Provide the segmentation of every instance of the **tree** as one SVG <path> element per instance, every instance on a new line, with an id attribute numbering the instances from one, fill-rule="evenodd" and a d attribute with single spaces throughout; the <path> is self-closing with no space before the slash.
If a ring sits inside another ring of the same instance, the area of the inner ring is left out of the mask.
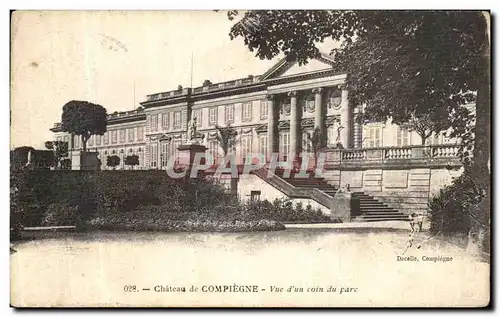
<path id="1" fill-rule="evenodd" d="M 383 121 L 391 118 L 393 123 L 402 125 L 412 119 L 428 115 L 430 125 L 441 125 L 442 130 L 453 129 L 452 136 L 461 138 L 465 149 L 464 154 L 473 149 L 471 172 L 475 183 L 484 190 L 485 199 L 489 202 L 490 192 L 489 162 L 491 149 L 490 106 L 490 61 L 489 14 L 478 11 L 278 11 L 248 11 L 232 27 L 229 34 L 231 39 L 242 37 L 246 46 L 260 58 L 272 59 L 282 52 L 288 60 L 304 64 L 310 59 L 321 56 L 316 44 L 326 39 L 335 41 L 341 45 L 332 51 L 335 60 L 334 70 L 347 73 L 346 87 L 349 92 L 349 100 L 354 105 L 364 105 L 364 114 L 359 118 Z M 473 118 L 463 105 L 475 102 L 475 125 L 470 131 L 468 125 Z M 231 10 L 228 14 L 229 19 L 235 19 L 237 12 Z"/>
<path id="2" fill-rule="evenodd" d="M 139 157 L 137 155 L 133 154 L 133 155 L 126 156 L 124 161 L 125 165 L 130 166 L 131 166 L 133 170 L 133 168 L 134 166 L 139 165 Z"/>
<path id="3" fill-rule="evenodd" d="M 10 155 L 11 161 L 11 167 L 14 168 L 18 168 L 22 167 L 26 165 L 28 161 L 28 154 L 31 150 L 32 155 L 34 155 L 35 150 L 33 147 L 29 146 L 22 146 L 16 148 L 10 152 L 11 156 Z"/>
<path id="4" fill-rule="evenodd" d="M 236 130 L 230 125 L 225 126 L 227 127 L 222 127 L 218 125 L 215 126 L 215 127 L 217 131 L 216 139 L 223 152 L 225 158 L 229 152 L 229 151 L 234 149 L 236 145 L 236 139 L 238 134 Z"/>
<path id="5" fill-rule="evenodd" d="M 232 27 L 229 34 L 231 39 L 242 37 L 249 49 L 262 59 L 272 59 L 282 52 L 288 60 L 295 60 L 301 65 L 321 54 L 315 44 L 328 39 L 342 42 L 340 48 L 334 50 L 336 69 L 348 73 L 346 85 L 350 95 L 350 101 L 356 105 L 365 105 L 365 115 L 372 119 L 384 121 L 391 117 L 395 124 L 404 124 L 413 116 L 428 115 L 436 122 L 448 117 L 448 127 L 453 127 L 455 137 L 466 133 L 466 124 L 471 118 L 463 105 L 469 102 L 476 102 L 476 126 L 480 129 L 474 129 L 474 163 L 478 170 L 486 171 L 476 177 L 483 185 L 488 178 L 487 164 L 490 154 L 490 48 L 488 26 L 489 17 L 478 11 L 293 11 L 275 10 L 271 11 L 248 11 Z M 231 10 L 228 15 L 231 21 L 237 16 L 237 12 Z"/>
<path id="6" fill-rule="evenodd" d="M 54 160 L 54 166 L 57 170 L 60 166 L 61 159 L 68 156 L 68 142 L 60 141 L 48 141 L 46 142 L 45 143 L 45 147 L 53 152 Z"/>
<path id="7" fill-rule="evenodd" d="M 436 135 L 443 132 L 444 130 L 448 128 L 445 117 L 442 123 L 432 121 L 429 115 L 423 115 L 418 116 L 420 117 L 413 116 L 410 118 L 408 123 L 404 125 L 410 131 L 414 131 L 420 136 L 421 140 L 421 145 L 425 145 L 427 139 L 434 134 Z"/>
<path id="8" fill-rule="evenodd" d="M 86 145 L 89 138 L 93 135 L 102 135 L 106 132 L 107 120 L 107 112 L 105 108 L 100 105 L 91 103 L 86 101 L 71 100 L 63 106 L 62 120 L 62 131 L 81 136 L 83 147 L 83 151 L 86 152 Z"/>
<path id="9" fill-rule="evenodd" d="M 120 157 L 116 155 L 111 155 L 113 156 L 108 156 L 107 159 L 106 165 L 113 168 L 113 169 L 120 164 Z"/>

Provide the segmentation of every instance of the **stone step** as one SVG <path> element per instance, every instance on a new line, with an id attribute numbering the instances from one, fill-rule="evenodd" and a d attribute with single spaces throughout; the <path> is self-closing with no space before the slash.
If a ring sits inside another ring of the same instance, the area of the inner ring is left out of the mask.
<path id="1" fill-rule="evenodd" d="M 407 217 L 406 215 L 401 213 L 397 211 L 382 211 L 378 212 L 365 212 L 359 216 L 381 216 L 394 215 L 398 216 L 403 215 L 406 217 Z"/>
<path id="2" fill-rule="evenodd" d="M 387 217 L 385 218 L 367 219 L 357 217 L 351 220 L 354 222 L 368 222 L 385 221 L 406 221 L 406 219 L 396 218 L 391 218 Z"/>
<path id="3" fill-rule="evenodd" d="M 398 211 L 388 207 L 382 206 L 378 206 L 376 207 L 364 207 L 366 208 L 361 207 L 359 208 L 363 213 L 367 212 L 371 212 L 388 211 Z"/>
<path id="4" fill-rule="evenodd" d="M 408 216 L 406 214 L 398 212 L 371 212 L 367 213 L 362 213 L 355 216 L 360 217 L 377 218 L 384 217 L 392 217 L 403 218 L 408 219 Z"/>

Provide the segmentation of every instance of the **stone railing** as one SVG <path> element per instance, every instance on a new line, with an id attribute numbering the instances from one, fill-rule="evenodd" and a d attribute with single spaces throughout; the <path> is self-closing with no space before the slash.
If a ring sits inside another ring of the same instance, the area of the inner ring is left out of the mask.
<path id="1" fill-rule="evenodd" d="M 146 101 L 155 101 L 169 98 L 188 94 L 188 92 L 189 88 L 183 88 L 182 90 L 178 89 L 173 91 L 156 93 L 157 94 L 151 94 L 146 96 Z"/>
<path id="2" fill-rule="evenodd" d="M 121 112 L 117 112 L 109 114 L 108 115 L 108 119 L 120 118 L 125 117 L 135 116 L 143 113 L 144 112 L 141 108 L 140 110 L 136 110 Z"/>
<path id="3" fill-rule="evenodd" d="M 356 165 L 363 164 L 398 164 L 398 162 L 403 164 L 410 163 L 427 163 L 425 164 L 441 163 L 446 160 L 458 165 L 460 161 L 459 152 L 459 145 L 451 144 L 442 144 L 444 145 L 420 146 L 396 147 L 372 148 L 340 149 L 326 149 L 322 151 L 326 153 L 326 165 L 347 165 L 352 164 Z"/>
<path id="4" fill-rule="evenodd" d="M 277 176 L 266 168 L 262 168 L 251 172 L 281 191 L 291 198 L 304 198 L 311 199 L 324 206 L 330 208 L 332 207 L 333 197 L 327 194 L 316 188 L 295 187 L 282 178 Z"/>

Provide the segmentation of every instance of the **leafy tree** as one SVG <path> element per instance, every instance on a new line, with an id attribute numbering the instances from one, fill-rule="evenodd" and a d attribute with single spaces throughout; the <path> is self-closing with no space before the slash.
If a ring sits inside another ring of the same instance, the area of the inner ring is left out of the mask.
<path id="1" fill-rule="evenodd" d="M 441 133 L 448 128 L 447 122 L 447 118 L 444 118 L 441 123 L 439 122 L 435 122 L 431 119 L 429 115 L 424 114 L 417 117 L 413 116 L 409 119 L 408 123 L 404 125 L 410 131 L 414 131 L 420 136 L 421 140 L 421 145 L 425 145 L 427 139 L 434 134 L 436 135 Z"/>
<path id="2" fill-rule="evenodd" d="M 125 165 L 130 166 L 132 166 L 132 170 L 134 166 L 139 165 L 139 157 L 137 155 L 133 154 L 133 155 L 126 156 L 124 161 Z"/>
<path id="3" fill-rule="evenodd" d="M 229 34 L 231 39 L 242 37 L 246 46 L 260 58 L 272 59 L 282 52 L 288 60 L 304 64 L 310 59 L 321 56 L 316 44 L 325 40 L 333 40 L 340 46 L 333 50 L 335 61 L 334 70 L 347 73 L 346 87 L 349 92 L 349 100 L 354 105 L 364 105 L 364 114 L 359 118 L 383 121 L 391 118 L 393 123 L 402 125 L 414 118 L 428 117 L 429 130 L 453 130 L 451 136 L 462 138 L 465 159 L 470 149 L 473 153 L 470 171 L 475 184 L 484 190 L 485 199 L 489 201 L 490 191 L 489 162 L 491 149 L 490 106 L 490 55 L 489 14 L 478 11 L 277 11 L 249 11 L 240 17 L 236 11 L 228 12 L 229 20 L 241 17 L 232 27 Z M 475 103 L 475 118 L 463 106 L 468 103 Z M 486 211 L 489 215 L 489 203 L 485 203 Z M 475 120 L 474 128 L 467 125 Z"/>
<path id="4" fill-rule="evenodd" d="M 334 50 L 337 70 L 346 72 L 348 76 L 346 84 L 353 105 L 365 105 L 365 116 L 382 121 L 392 118 L 395 124 L 407 123 L 411 117 L 430 116 L 433 122 L 441 125 L 443 118 L 448 118 L 447 127 L 452 127 L 456 136 L 468 135 L 466 125 L 471 116 L 462 105 L 474 101 L 476 105 L 476 126 L 480 129 L 474 129 L 474 163 L 478 170 L 487 171 L 478 175 L 477 180 L 483 183 L 489 178 L 487 164 L 490 153 L 490 48 L 488 28 L 489 17 L 478 11 L 291 11 L 275 10 L 271 11 L 248 11 L 232 27 L 229 34 L 231 39 L 242 37 L 249 49 L 262 59 L 271 59 L 282 53 L 290 60 L 297 60 L 299 64 L 305 64 L 310 59 L 321 55 L 315 44 L 326 40 L 341 41 L 340 47 Z M 231 11 L 227 14 L 231 21 L 237 17 L 238 12 Z"/>
<path id="5" fill-rule="evenodd" d="M 11 167 L 13 168 L 17 168 L 22 167 L 26 165 L 28 161 L 28 154 L 31 150 L 32 155 L 34 155 L 35 150 L 33 147 L 29 146 L 22 146 L 16 148 L 10 152 L 11 156 L 10 155 L 11 161 Z"/>
<path id="6" fill-rule="evenodd" d="M 71 100 L 63 106 L 62 123 L 62 131 L 81 136 L 83 147 L 83 151 L 86 152 L 86 145 L 89 138 L 93 135 L 102 135 L 106 132 L 107 120 L 107 112 L 105 108 L 100 105 L 91 103 L 86 101 Z"/>
<path id="7" fill-rule="evenodd" d="M 227 127 L 222 127 L 218 125 L 215 126 L 215 127 L 217 131 L 216 139 L 223 152 L 224 156 L 226 156 L 229 152 L 235 148 L 237 142 L 236 139 L 238 134 L 236 130 L 230 125 L 225 126 Z"/>
<path id="8" fill-rule="evenodd" d="M 54 166 L 57 170 L 60 166 L 61 159 L 68 156 L 68 142 L 60 141 L 48 141 L 44 143 L 47 149 L 52 151 L 54 156 Z"/>
<path id="9" fill-rule="evenodd" d="M 108 156 L 107 159 L 106 165 L 113 168 L 113 169 L 120 164 L 120 157 L 116 155 L 111 155 L 113 156 Z"/>

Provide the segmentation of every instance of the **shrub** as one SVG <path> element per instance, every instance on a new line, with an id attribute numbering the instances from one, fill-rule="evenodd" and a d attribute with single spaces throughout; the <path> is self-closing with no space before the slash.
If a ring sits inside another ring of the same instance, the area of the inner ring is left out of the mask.
<path id="1" fill-rule="evenodd" d="M 205 209 L 204 213 L 209 213 L 209 209 L 221 204 L 232 201 L 222 187 L 215 184 L 211 180 L 185 178 L 179 179 L 172 179 L 163 171 L 69 171 L 59 170 L 57 171 L 25 171 L 19 172 L 20 177 L 16 176 L 18 192 L 15 206 L 25 206 L 26 216 L 23 221 L 24 226 L 39 226 L 45 223 L 44 218 L 50 205 L 58 203 L 63 203 L 77 208 L 79 217 L 84 221 L 99 215 L 104 215 L 110 213 L 125 213 L 133 211 L 144 206 L 166 206 L 173 212 L 191 212 Z"/>
<path id="2" fill-rule="evenodd" d="M 245 203 L 243 210 L 244 217 L 250 219 L 267 219 L 285 222 L 303 222 L 307 223 L 334 222 L 329 216 L 323 214 L 319 209 L 313 211 L 312 206 L 307 205 L 305 209 L 303 208 L 303 204 L 300 202 L 294 205 L 291 199 L 275 199 L 272 203 L 266 200 L 249 201 Z"/>
<path id="3" fill-rule="evenodd" d="M 451 185 L 441 189 L 437 195 L 433 197 L 429 203 L 430 227 L 430 231 L 435 234 L 440 233 L 447 235 L 458 234 L 467 234 L 471 231 L 485 231 L 487 238 L 482 241 L 484 250 L 489 250 L 489 203 L 485 198 L 485 190 L 476 185 L 473 180 L 471 171 L 466 166 L 465 170 L 460 176 L 455 179 Z"/>
<path id="4" fill-rule="evenodd" d="M 80 223 L 79 205 L 72 205 L 67 202 L 63 202 L 61 203 L 54 203 L 49 206 L 43 218 L 42 225 L 47 226 L 64 226 L 77 225 Z"/>
<path id="5" fill-rule="evenodd" d="M 241 232 L 260 231 L 281 230 L 285 229 L 284 225 L 276 221 L 266 220 L 249 221 L 216 219 L 212 218 L 202 219 L 191 219 L 175 220 L 169 219 L 162 213 L 153 217 L 148 217 L 145 213 L 132 212 L 131 213 L 111 214 L 105 216 L 97 217 L 89 221 L 89 225 L 95 229 L 119 231 L 152 231 L 175 232 Z"/>

